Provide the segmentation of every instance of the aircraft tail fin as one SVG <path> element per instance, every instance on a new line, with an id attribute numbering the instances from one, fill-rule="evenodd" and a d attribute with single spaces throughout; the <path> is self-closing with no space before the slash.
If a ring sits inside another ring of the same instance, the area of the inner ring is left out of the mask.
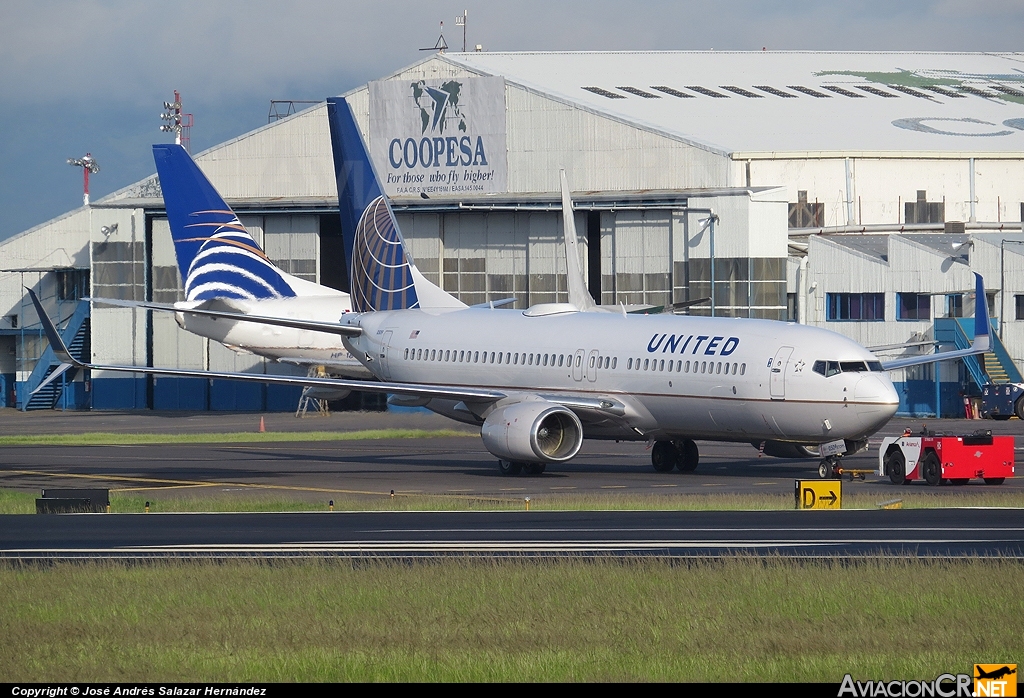
<path id="1" fill-rule="evenodd" d="M 570 303 L 574 305 L 582 311 L 587 311 L 596 308 L 596 304 L 589 292 L 585 283 L 580 264 L 579 247 L 571 198 L 565 171 L 560 169 L 563 222 L 563 233 L 566 258 L 567 282 Z"/>
<path id="2" fill-rule="evenodd" d="M 349 284 L 353 310 L 357 312 L 377 311 L 424 307 L 467 307 L 463 303 L 426 279 L 416 267 L 407 251 L 394 215 L 375 170 L 349 105 L 344 98 L 329 98 L 327 102 L 344 246 L 349 270 Z"/>
<path id="3" fill-rule="evenodd" d="M 320 288 L 315 285 L 284 273 L 274 265 L 182 146 L 174 144 L 160 144 L 152 146 L 180 272 L 185 288 L 186 300 L 193 301 L 225 298 L 247 300 L 292 297 L 300 294 L 297 289 L 308 291 L 300 295 L 316 295 L 309 292 L 309 287 Z"/>
<path id="4" fill-rule="evenodd" d="M 975 337 L 971 348 L 981 353 L 986 352 L 991 348 L 990 327 L 987 299 L 982 276 L 974 271 L 976 279 L 975 320 Z"/>

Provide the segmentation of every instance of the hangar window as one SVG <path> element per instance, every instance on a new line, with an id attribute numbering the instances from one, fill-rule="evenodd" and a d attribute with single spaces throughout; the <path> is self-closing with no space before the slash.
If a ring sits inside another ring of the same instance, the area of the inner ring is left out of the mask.
<path id="1" fill-rule="evenodd" d="M 807 95 L 818 98 L 831 98 L 831 95 L 825 94 L 816 90 L 804 86 L 796 85 L 787 85 L 788 88 Z"/>
<path id="2" fill-rule="evenodd" d="M 946 317 L 956 318 L 957 317 L 964 317 L 963 310 L 963 294 L 950 294 L 945 297 L 946 311 Z"/>
<path id="3" fill-rule="evenodd" d="M 960 91 L 982 97 L 989 98 L 997 97 L 997 95 L 985 91 L 973 86 L 961 84 L 957 87 Z"/>
<path id="4" fill-rule="evenodd" d="M 582 89 L 601 96 L 611 99 L 625 99 L 624 96 L 609 91 L 599 87 L 585 86 Z"/>
<path id="5" fill-rule="evenodd" d="M 960 94 L 936 85 L 929 85 L 922 88 L 950 98 L 965 98 L 967 95 Z"/>
<path id="6" fill-rule="evenodd" d="M 999 84 L 992 84 L 991 87 L 1005 94 L 1017 97 L 1024 97 L 1024 92 L 1014 89 L 1010 87 Z"/>
<path id="7" fill-rule="evenodd" d="M 822 88 L 843 96 L 854 98 L 866 98 L 865 95 L 857 94 L 836 85 L 822 85 Z"/>
<path id="8" fill-rule="evenodd" d="M 661 98 L 659 96 L 632 86 L 616 86 L 616 89 L 641 97 L 651 99 Z"/>
<path id="9" fill-rule="evenodd" d="M 797 203 L 789 203 L 789 228 L 799 228 L 820 227 L 824 226 L 824 204 L 817 201 L 808 202 L 808 194 L 806 190 L 797 190 Z"/>
<path id="10" fill-rule="evenodd" d="M 897 320 L 928 320 L 931 316 L 931 298 L 929 294 L 907 293 L 897 293 Z"/>
<path id="11" fill-rule="evenodd" d="M 64 300 L 71 301 L 78 300 L 89 295 L 90 278 L 89 270 L 83 269 L 68 269 L 56 271 L 56 275 L 58 300 Z"/>
<path id="12" fill-rule="evenodd" d="M 750 98 L 764 98 L 763 95 L 756 94 L 737 86 L 726 85 L 722 85 L 721 88 L 739 95 Z"/>
<path id="13" fill-rule="evenodd" d="M 941 223 L 945 221 L 944 212 L 944 202 L 928 202 L 926 190 L 917 190 L 916 195 L 916 202 L 907 201 L 904 206 L 905 220 L 906 224 L 925 223 Z"/>
<path id="14" fill-rule="evenodd" d="M 678 98 L 694 98 L 694 96 L 664 85 L 656 85 L 650 87 L 653 89 Z"/>
<path id="15" fill-rule="evenodd" d="M 1024 295 L 1014 295 L 1015 313 L 1015 320 L 1024 320 Z"/>
<path id="16" fill-rule="evenodd" d="M 796 95 L 791 94 L 770 86 L 764 85 L 755 85 L 754 88 L 761 90 L 779 97 L 788 98 L 796 98 Z"/>
<path id="17" fill-rule="evenodd" d="M 686 88 L 693 91 L 710 97 L 717 98 L 728 98 L 728 95 L 722 94 L 701 86 L 691 86 L 687 85 Z"/>
<path id="18" fill-rule="evenodd" d="M 893 94 L 879 89 L 869 85 L 856 85 L 857 89 L 861 90 L 874 95 L 887 98 L 898 98 L 898 95 Z"/>
<path id="19" fill-rule="evenodd" d="M 931 99 L 931 97 L 911 87 L 903 85 L 887 85 L 888 88 L 894 90 L 919 98 Z"/>
<path id="20" fill-rule="evenodd" d="M 826 298 L 826 321 L 884 321 L 884 293 L 827 293 Z"/>

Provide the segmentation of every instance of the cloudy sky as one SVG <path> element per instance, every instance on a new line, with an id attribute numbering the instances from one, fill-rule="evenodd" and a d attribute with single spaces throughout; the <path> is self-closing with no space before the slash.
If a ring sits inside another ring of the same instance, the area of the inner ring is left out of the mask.
<path id="1" fill-rule="evenodd" d="M 805 0 L 685 0 L 552 2 L 540 0 L 395 2 L 351 2 L 347 0 L 184 0 L 158 3 L 147 0 L 5 0 L 0 7 L 0 240 L 81 205 L 81 169 L 68 166 L 65 159 L 91 152 L 103 169 L 90 182 L 94 200 L 154 172 L 149 144 L 170 140 L 157 130 L 162 103 L 178 88 L 195 119 L 191 142 L 194 153 L 265 124 L 271 99 L 323 99 L 394 71 L 425 56 L 418 48 L 435 45 L 442 20 L 449 46 L 461 49 L 462 35 L 454 20 L 464 9 L 469 11 L 468 41 L 490 50 L 762 49 L 1001 51 L 1022 50 L 1024 0 L 844 0 L 836 3 Z"/>

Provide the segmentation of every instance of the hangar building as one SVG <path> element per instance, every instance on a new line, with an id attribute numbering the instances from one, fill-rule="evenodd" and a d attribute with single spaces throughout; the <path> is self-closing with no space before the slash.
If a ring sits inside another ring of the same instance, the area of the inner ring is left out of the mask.
<path id="1" fill-rule="evenodd" d="M 440 53 L 347 93 L 419 269 L 468 304 L 515 297 L 518 307 L 565 299 L 558 170 L 568 173 L 591 293 L 603 304 L 667 304 L 712 295 L 714 301 L 689 312 L 807 322 L 832 329 L 872 346 L 912 343 L 889 352 L 924 351 L 969 340 L 973 269 L 985 276 L 992 317 L 1002 341 L 989 359 L 893 373 L 907 414 L 959 413 L 959 396 L 992 377 L 1018 378 L 1024 349 L 1024 238 L 1021 233 L 1024 176 L 1024 54 L 763 52 L 609 52 L 511 53 Z M 184 332 L 166 315 L 80 302 L 83 296 L 174 301 L 181 296 L 158 180 L 153 176 L 0 243 L 0 405 L 108 409 L 294 409 L 298 392 L 204 381 L 111 374 L 77 375 L 45 394 L 29 395 L 55 363 L 21 287 L 36 287 L 74 348 L 98 362 L 258 372 L 295 372 Z M 326 107 L 320 104 L 200 153 L 196 160 L 274 261 L 292 273 L 339 289 L 346 286 Z"/>

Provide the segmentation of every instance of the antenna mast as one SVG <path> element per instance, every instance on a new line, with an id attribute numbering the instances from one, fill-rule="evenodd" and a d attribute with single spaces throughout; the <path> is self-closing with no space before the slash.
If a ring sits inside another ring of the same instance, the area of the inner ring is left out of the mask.
<path id="1" fill-rule="evenodd" d="M 456 26 L 462 26 L 463 30 L 463 41 L 462 52 L 466 52 L 467 48 L 467 30 L 468 10 L 464 10 L 463 16 L 456 16 Z"/>

